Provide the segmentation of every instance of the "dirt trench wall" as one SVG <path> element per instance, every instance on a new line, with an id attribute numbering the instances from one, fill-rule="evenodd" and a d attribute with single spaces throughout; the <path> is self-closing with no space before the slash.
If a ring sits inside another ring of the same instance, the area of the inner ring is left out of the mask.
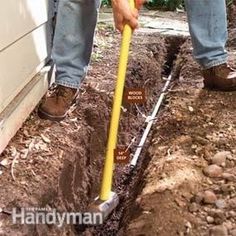
<path id="1" fill-rule="evenodd" d="M 135 105 L 129 104 L 123 102 L 118 139 L 118 146 L 124 147 L 129 145 L 132 139 L 135 137 L 137 138 L 136 144 L 129 149 L 133 153 L 144 128 L 144 117 L 142 117 L 141 113 L 145 114 L 149 113 L 153 106 L 155 100 L 154 100 L 163 84 L 163 80 L 161 79 L 162 69 L 162 65 L 165 61 L 165 57 L 166 53 L 165 48 L 165 41 L 162 37 L 158 40 L 156 36 L 147 36 L 143 42 L 139 42 L 141 35 L 139 35 L 134 38 L 128 68 L 126 79 L 125 88 L 145 88 L 147 100 L 146 105 L 139 105 L 139 112 Z M 108 221 L 100 227 L 90 228 L 85 229 L 82 227 L 77 227 L 78 233 L 81 234 L 86 233 L 94 235 L 109 235 L 111 234 L 116 235 L 120 227 L 120 218 L 125 208 L 123 205 L 125 199 L 128 195 L 127 188 L 131 187 L 127 183 L 127 168 L 123 166 L 117 165 L 115 171 L 115 175 L 113 188 L 119 195 L 121 204 L 117 209 L 110 217 Z"/>
<path id="2" fill-rule="evenodd" d="M 131 153 L 134 153 L 143 133 L 145 126 L 146 128 L 145 120 L 140 113 L 140 112 L 146 115 L 150 115 L 153 110 L 165 82 L 163 78 L 168 76 L 171 70 L 173 63 L 176 58 L 181 45 L 187 39 L 180 37 L 166 37 L 161 39 L 158 34 L 147 38 L 148 42 L 144 42 L 149 54 L 153 56 L 148 58 L 143 57 L 139 50 L 132 54 L 132 58 L 130 64 L 134 72 L 130 74 L 130 70 L 127 77 L 128 77 L 127 82 L 133 81 L 140 84 L 130 86 L 144 87 L 147 89 L 148 99 L 147 103 L 143 106 L 139 106 L 140 111 L 137 114 L 137 110 L 131 105 L 126 107 L 129 112 L 128 116 L 135 114 L 138 127 L 134 131 L 137 141 L 131 148 Z M 105 224 L 92 230 L 93 235 L 125 235 L 125 229 L 131 218 L 131 212 L 140 211 L 136 206 L 135 199 L 142 189 L 145 183 L 144 178 L 144 172 L 150 160 L 149 154 L 147 151 L 149 145 L 149 141 L 152 135 L 150 133 L 149 137 L 146 141 L 136 167 L 134 171 L 132 171 L 127 167 L 117 167 L 115 172 L 116 180 L 115 178 L 114 188 L 119 196 L 121 204 L 117 207 Z M 127 124 L 125 115 L 121 119 L 121 123 Z M 132 133 L 133 124 L 132 128 L 126 129 L 126 133 Z M 139 69 L 143 64 L 144 68 L 139 74 Z M 133 66 L 132 61 L 139 64 L 137 66 Z M 147 61 L 147 68 L 145 63 L 141 63 Z M 135 48 L 139 49 L 138 44 Z M 133 75 L 139 75 L 135 77 Z M 145 34 L 143 38 L 145 39 Z"/>

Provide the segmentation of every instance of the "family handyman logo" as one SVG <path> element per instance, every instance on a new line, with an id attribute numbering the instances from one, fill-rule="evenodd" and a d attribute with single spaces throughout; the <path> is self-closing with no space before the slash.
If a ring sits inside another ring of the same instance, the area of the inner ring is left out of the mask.
<path id="1" fill-rule="evenodd" d="M 72 224 L 91 225 L 95 225 L 102 224 L 103 222 L 103 214 L 99 212 L 94 213 L 92 212 L 59 212 L 55 209 L 51 209 L 31 208 L 23 208 L 19 209 L 13 208 L 12 213 L 12 220 L 14 224 L 23 224 L 34 225 L 39 224 L 56 225 L 61 228 L 64 224 Z"/>

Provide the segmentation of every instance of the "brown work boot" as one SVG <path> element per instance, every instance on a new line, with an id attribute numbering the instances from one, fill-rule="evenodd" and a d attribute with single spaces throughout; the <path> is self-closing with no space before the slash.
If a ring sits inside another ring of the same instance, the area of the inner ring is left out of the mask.
<path id="1" fill-rule="evenodd" d="M 61 85 L 58 85 L 53 93 L 48 97 L 42 103 L 39 107 L 38 112 L 39 117 L 43 119 L 48 119 L 54 121 L 60 121 L 64 119 L 65 118 L 70 107 L 75 101 L 78 94 L 78 90 L 73 88 L 66 87 Z"/>
<path id="2" fill-rule="evenodd" d="M 227 91 L 236 91 L 236 71 L 228 66 L 227 64 L 221 64 L 223 65 L 216 66 L 202 71 L 202 72 L 204 79 L 204 87 L 210 89 L 214 90 Z"/>

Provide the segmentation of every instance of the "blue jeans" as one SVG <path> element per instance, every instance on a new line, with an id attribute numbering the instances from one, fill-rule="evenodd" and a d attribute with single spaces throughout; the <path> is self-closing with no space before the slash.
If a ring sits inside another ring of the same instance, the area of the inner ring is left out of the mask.
<path id="1" fill-rule="evenodd" d="M 227 62 L 227 53 L 225 49 L 225 45 L 227 40 L 227 22 L 226 7 L 225 0 L 185 0 L 188 18 L 190 32 L 192 40 L 194 57 L 203 68 L 210 68 Z"/>
<path id="2" fill-rule="evenodd" d="M 59 0 L 57 16 L 57 20 L 52 51 L 52 57 L 56 65 L 56 84 L 57 84 L 73 88 L 79 88 L 81 82 L 86 74 L 92 50 L 94 33 L 96 25 L 99 7 L 100 5 L 100 0 Z"/>

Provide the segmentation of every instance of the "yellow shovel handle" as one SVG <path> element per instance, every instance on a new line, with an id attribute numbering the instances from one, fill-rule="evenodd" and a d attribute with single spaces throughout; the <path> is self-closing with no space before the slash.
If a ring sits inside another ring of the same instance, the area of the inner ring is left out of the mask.
<path id="1" fill-rule="evenodd" d="M 112 187 L 113 170 L 114 162 L 114 149 L 116 148 L 118 132 L 119 127 L 120 113 L 122 102 L 127 67 L 129 50 L 132 33 L 132 30 L 130 26 L 126 24 L 123 31 L 119 62 L 117 80 L 113 101 L 112 113 L 111 118 L 109 133 L 107 147 L 106 152 L 105 163 L 103 173 L 102 184 L 101 189 L 100 196 L 99 196 L 101 200 L 105 201 L 109 199 Z M 133 10 L 135 6 L 134 0 L 129 0 L 129 4 Z"/>

